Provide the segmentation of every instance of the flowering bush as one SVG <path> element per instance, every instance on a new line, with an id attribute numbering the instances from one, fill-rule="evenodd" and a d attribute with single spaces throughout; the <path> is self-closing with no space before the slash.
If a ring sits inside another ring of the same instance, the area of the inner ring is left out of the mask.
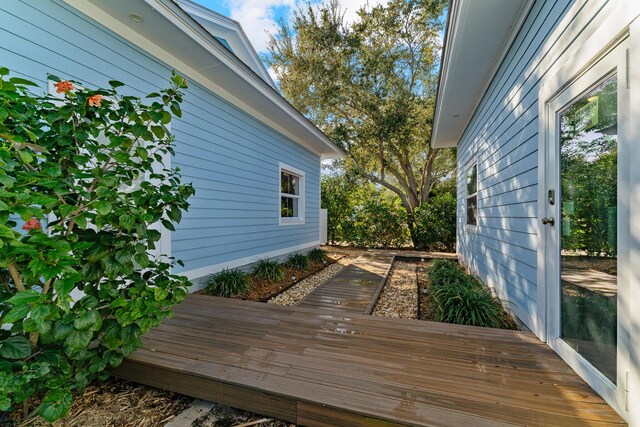
<path id="1" fill-rule="evenodd" d="M 28 408 L 31 402 L 38 401 L 37 413 L 49 421 L 64 417 L 70 408 L 74 393 L 82 390 L 93 380 L 108 377 L 108 368 L 118 366 L 122 359 L 141 346 L 140 336 L 171 314 L 171 308 L 186 296 L 188 279 L 170 273 L 173 259 L 153 253 L 161 236 L 160 224 L 171 231 L 189 205 L 186 199 L 194 193 L 192 186 L 182 184 L 177 170 L 166 169 L 161 163 L 165 155 L 173 154 L 172 139 L 167 127 L 174 115 L 179 116 L 186 81 L 174 72 L 169 89 L 149 95 L 150 103 L 146 104 L 136 97 L 120 95 L 117 90 L 123 84 L 112 80 L 109 89 L 90 90 L 80 88 L 76 83 L 53 78 L 58 96 L 33 96 L 26 88 L 34 83 L 10 76 L 7 68 L 0 68 L 0 316 L 0 411 L 11 411 L 18 403 Z"/>

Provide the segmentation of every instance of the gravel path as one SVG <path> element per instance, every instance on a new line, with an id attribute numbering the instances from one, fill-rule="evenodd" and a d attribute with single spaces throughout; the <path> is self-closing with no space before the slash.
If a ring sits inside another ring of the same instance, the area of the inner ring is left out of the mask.
<path id="1" fill-rule="evenodd" d="M 417 318 L 417 279 L 416 272 L 417 264 L 408 262 L 396 261 L 393 265 L 391 273 L 386 283 L 382 293 L 374 309 L 372 315 L 376 316 L 415 319 Z"/>
<path id="2" fill-rule="evenodd" d="M 351 251 L 349 255 L 342 258 L 335 263 L 328 266 L 317 273 L 306 278 L 296 285 L 279 295 L 269 300 L 268 303 L 283 305 L 294 305 L 300 301 L 315 289 L 333 278 L 348 265 L 356 260 L 360 253 Z"/>

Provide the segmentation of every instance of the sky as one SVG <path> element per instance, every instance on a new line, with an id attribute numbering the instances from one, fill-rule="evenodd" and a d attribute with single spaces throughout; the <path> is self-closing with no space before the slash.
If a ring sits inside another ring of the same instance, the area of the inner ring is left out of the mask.
<path id="1" fill-rule="evenodd" d="M 268 38 L 267 31 L 274 33 L 277 20 L 281 17 L 288 18 L 299 0 L 193 0 L 193 1 L 231 18 L 239 22 L 256 50 L 260 54 L 266 53 Z M 342 0 L 341 4 L 345 12 L 345 17 L 348 22 L 355 20 L 357 10 L 362 6 L 368 4 L 372 6 L 380 4 L 386 4 L 388 0 Z M 317 3 L 321 0 L 312 0 L 312 3 Z"/>

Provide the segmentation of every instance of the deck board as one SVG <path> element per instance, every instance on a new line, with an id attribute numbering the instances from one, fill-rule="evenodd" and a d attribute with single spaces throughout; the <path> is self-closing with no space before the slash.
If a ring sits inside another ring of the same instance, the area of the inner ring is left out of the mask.
<path id="1" fill-rule="evenodd" d="M 175 308 L 175 315 L 143 337 L 144 348 L 131 355 L 114 373 L 123 378 L 310 426 L 337 425 L 495 426 L 510 425 L 549 426 L 609 426 L 623 423 L 616 413 L 554 353 L 530 333 L 440 324 L 413 320 L 379 318 L 358 313 L 299 307 L 289 307 L 193 295 Z"/>

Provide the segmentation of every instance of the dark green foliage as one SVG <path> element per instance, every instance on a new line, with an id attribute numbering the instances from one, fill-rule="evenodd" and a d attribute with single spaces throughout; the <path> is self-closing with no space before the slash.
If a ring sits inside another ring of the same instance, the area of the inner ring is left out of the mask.
<path id="1" fill-rule="evenodd" d="M 160 167 L 164 157 L 174 153 L 169 127 L 173 115 L 179 116 L 186 80 L 174 73 L 169 88 L 147 96 L 147 101 L 117 92 L 122 83 L 111 80 L 109 88 L 92 90 L 51 76 L 58 90 L 58 97 L 33 95 L 26 87 L 35 85 L 21 78 L 9 77 L 9 70 L 0 67 L 0 315 L 2 326 L 12 326 L 0 330 L 0 413 L 10 412 L 18 405 L 34 410 L 49 422 L 64 417 L 69 411 L 74 396 L 91 382 L 109 377 L 108 369 L 117 367 L 123 359 L 142 345 L 139 337 L 171 314 L 172 307 L 185 298 L 189 284 L 186 278 L 170 273 L 175 259 L 153 254 L 162 235 L 154 225 L 161 224 L 171 231 L 189 206 L 188 199 L 194 192 L 193 187 L 182 183 L 178 170 Z M 41 402 L 37 408 L 30 408 L 33 402 Z"/>
<path id="2" fill-rule="evenodd" d="M 307 270 L 310 266 L 310 262 L 308 256 L 303 254 L 295 254 L 290 256 L 289 256 L 286 262 L 286 266 L 297 269 L 302 270 Z"/>
<path id="3" fill-rule="evenodd" d="M 488 288 L 484 287 L 478 280 L 462 271 L 454 262 L 447 260 L 435 260 L 429 270 L 429 291 L 431 311 L 435 321 L 475 326 L 499 328 L 512 328 L 512 322 L 497 298 L 492 295 Z"/>
<path id="4" fill-rule="evenodd" d="M 314 248 L 307 253 L 307 257 L 308 257 L 310 261 L 318 262 L 322 262 L 326 259 L 327 255 L 326 251 L 323 250 L 319 248 Z"/>
<path id="5" fill-rule="evenodd" d="M 224 269 L 209 278 L 205 292 L 211 295 L 223 297 L 231 297 L 243 294 L 248 290 L 249 284 L 249 280 L 246 273 L 238 269 Z"/>
<path id="6" fill-rule="evenodd" d="M 260 259 L 254 268 L 253 273 L 256 277 L 260 279 L 267 280 L 275 282 L 281 282 L 284 278 L 284 270 L 282 266 L 277 261 L 273 260 L 265 259 Z"/>
<path id="7" fill-rule="evenodd" d="M 430 198 L 429 202 L 418 207 L 414 212 L 415 224 L 416 246 L 417 250 L 439 251 L 454 252 L 456 243 L 456 197 L 448 191 Z"/>

